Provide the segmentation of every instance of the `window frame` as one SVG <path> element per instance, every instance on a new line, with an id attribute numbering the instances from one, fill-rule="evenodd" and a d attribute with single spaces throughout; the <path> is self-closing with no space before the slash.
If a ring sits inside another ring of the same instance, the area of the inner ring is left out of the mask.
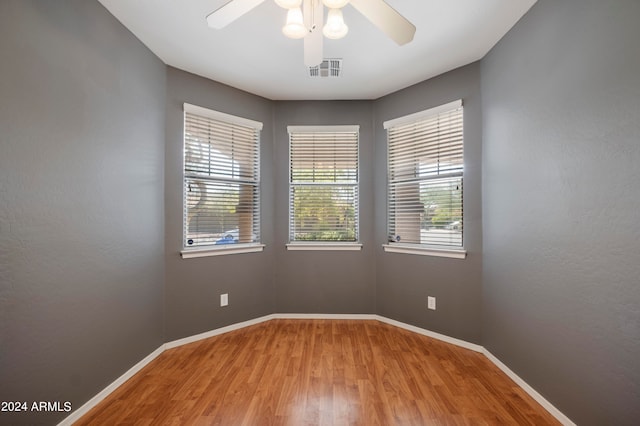
<path id="1" fill-rule="evenodd" d="M 182 247 L 180 254 L 183 259 L 224 255 L 259 252 L 263 250 L 265 245 L 260 242 L 260 228 L 261 222 L 260 205 L 261 201 L 260 194 L 260 138 L 263 124 L 260 122 L 198 106 L 184 103 L 183 108 L 183 132 L 182 183 L 183 192 L 182 205 Z M 237 181 L 239 186 L 243 185 L 253 187 L 254 195 L 251 206 L 253 216 L 258 216 L 252 219 L 251 232 L 257 234 L 257 241 L 244 243 L 224 244 L 219 245 L 215 243 L 192 246 L 187 245 L 187 222 L 188 210 L 186 189 L 187 185 L 187 179 L 194 179 L 188 176 L 186 155 L 187 151 L 187 115 L 195 116 L 199 119 L 210 120 L 218 125 L 227 126 L 231 129 L 235 126 L 249 128 L 255 132 L 255 152 L 250 166 L 254 171 L 254 177 L 250 179 L 243 179 L 239 176 L 237 178 L 231 177 L 223 177 L 203 176 L 202 179 L 217 184 L 231 183 Z"/>
<path id="2" fill-rule="evenodd" d="M 464 232 L 461 233 L 461 245 L 434 245 L 412 242 L 393 241 L 390 236 L 392 226 L 391 219 L 392 201 L 390 196 L 392 184 L 398 187 L 398 181 L 391 182 L 391 159 L 389 130 L 396 127 L 411 125 L 432 119 L 444 113 L 448 113 L 458 109 L 463 110 L 463 103 L 461 99 L 445 104 L 384 122 L 383 126 L 387 133 L 387 210 L 387 217 L 386 221 L 388 242 L 382 245 L 385 252 L 407 254 L 443 257 L 458 259 L 466 259 L 467 252 L 464 246 Z M 462 229 L 464 230 L 464 157 L 462 162 L 462 169 L 459 173 L 461 192 L 460 209 Z M 464 156 L 464 112 L 462 112 L 462 152 Z M 437 177 L 429 179 L 416 179 L 416 182 L 425 182 L 440 179 L 438 171 Z"/>
<path id="3" fill-rule="evenodd" d="M 288 242 L 286 245 L 286 250 L 301 251 L 356 251 L 361 250 L 360 235 L 359 229 L 360 225 L 359 209 L 360 199 L 360 140 L 359 125 L 297 125 L 295 126 L 287 126 L 287 130 L 289 137 L 289 156 L 288 161 L 289 167 L 288 186 L 289 184 L 288 203 Z M 329 187 L 351 185 L 355 187 L 354 213 L 355 223 L 355 241 L 322 240 L 295 240 L 293 228 L 293 190 L 295 186 L 303 186 L 305 182 L 294 182 L 293 176 L 292 157 L 292 147 L 293 142 L 292 135 L 296 133 L 354 133 L 356 138 L 356 168 L 355 180 L 350 182 L 318 183 L 316 185 Z"/>

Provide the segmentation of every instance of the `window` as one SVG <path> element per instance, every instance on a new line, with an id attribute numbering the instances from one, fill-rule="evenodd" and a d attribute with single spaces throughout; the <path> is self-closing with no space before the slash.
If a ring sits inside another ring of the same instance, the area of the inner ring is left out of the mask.
<path id="1" fill-rule="evenodd" d="M 289 126 L 290 144 L 289 233 L 290 243 L 356 243 L 358 239 L 358 138 L 359 126 Z M 292 244 L 287 246 L 292 250 Z"/>
<path id="2" fill-rule="evenodd" d="M 260 188 L 259 169 L 259 135 L 262 127 L 261 123 L 191 105 L 185 103 L 184 108 L 184 248 L 189 249 L 216 248 L 218 254 L 236 251 L 243 245 L 260 242 L 259 192 Z M 183 250 L 183 257 L 187 257 L 194 250 Z"/>
<path id="3" fill-rule="evenodd" d="M 384 249 L 400 246 L 450 250 L 463 250 L 463 108 L 460 100 L 439 107 L 383 123 L 388 133 L 388 227 L 389 243 Z"/>

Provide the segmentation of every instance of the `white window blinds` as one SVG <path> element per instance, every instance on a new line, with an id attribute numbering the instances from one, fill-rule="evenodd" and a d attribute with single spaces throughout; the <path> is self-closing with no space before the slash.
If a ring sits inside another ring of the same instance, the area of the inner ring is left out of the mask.
<path id="1" fill-rule="evenodd" d="M 290 176 L 289 227 L 290 241 L 337 242 L 358 242 L 358 138 L 359 126 L 289 126 L 290 144 Z"/>
<path id="2" fill-rule="evenodd" d="M 463 247 L 463 109 L 461 100 L 432 109 L 384 123 L 388 133 L 388 230 L 390 243 L 419 244 L 431 246 Z"/>
<path id="3" fill-rule="evenodd" d="M 199 247 L 213 245 L 259 242 L 259 203 L 260 172 L 259 167 L 259 135 L 262 127 L 261 123 L 190 105 L 184 104 L 184 247 Z"/>

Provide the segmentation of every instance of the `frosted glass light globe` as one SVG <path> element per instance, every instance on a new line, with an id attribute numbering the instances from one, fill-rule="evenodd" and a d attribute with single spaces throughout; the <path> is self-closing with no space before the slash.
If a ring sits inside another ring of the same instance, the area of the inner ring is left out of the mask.
<path id="1" fill-rule="evenodd" d="M 344 22 L 342 13 L 340 9 L 329 9 L 328 15 L 327 22 L 323 28 L 323 32 L 324 36 L 330 39 L 339 39 L 345 36 L 348 32 L 348 26 Z"/>
<path id="2" fill-rule="evenodd" d="M 308 29 L 304 24 L 302 12 L 300 8 L 294 8 L 288 10 L 287 17 L 287 21 L 285 25 L 282 29 L 283 34 L 288 37 L 293 39 L 297 39 L 305 37 L 308 33 Z"/>

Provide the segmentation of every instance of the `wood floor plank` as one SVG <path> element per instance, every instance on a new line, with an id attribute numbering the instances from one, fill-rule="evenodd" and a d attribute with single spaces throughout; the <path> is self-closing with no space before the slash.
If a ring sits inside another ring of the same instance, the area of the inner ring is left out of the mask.
<path id="1" fill-rule="evenodd" d="M 273 320 L 190 344 L 167 350 L 85 415 L 75 425 L 294 425 L 486 425 L 558 425 L 556 420 L 485 357 L 481 354 L 373 320 Z"/>

